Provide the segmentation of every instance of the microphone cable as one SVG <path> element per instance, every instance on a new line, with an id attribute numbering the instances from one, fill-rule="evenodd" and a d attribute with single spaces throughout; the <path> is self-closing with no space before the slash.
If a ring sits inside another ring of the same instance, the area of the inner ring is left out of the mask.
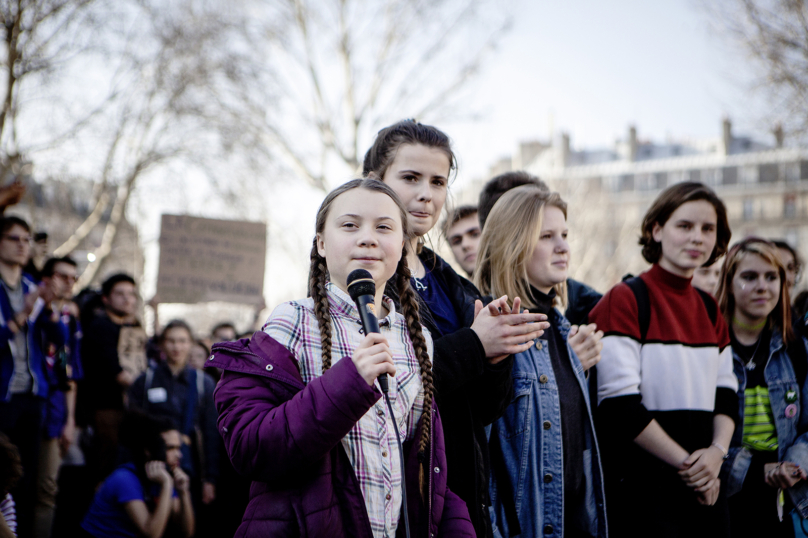
<path id="1" fill-rule="evenodd" d="M 380 333 L 379 325 L 374 306 L 374 298 L 376 290 L 375 282 L 370 272 L 364 269 L 356 269 L 349 274 L 347 280 L 348 293 L 356 304 L 362 328 L 365 334 L 374 333 Z M 406 478 L 403 447 L 396 418 L 389 398 L 387 374 L 381 374 L 377 379 L 387 405 L 396 436 L 399 452 L 401 478 L 402 502 L 401 512 L 404 518 L 405 534 L 406 538 L 410 538 L 410 532 L 408 512 Z"/>
<path id="2" fill-rule="evenodd" d="M 387 390 L 383 390 L 383 395 L 389 411 L 395 432 L 399 451 L 400 468 L 401 476 L 402 504 L 401 511 L 404 520 L 405 534 L 406 538 L 410 538 L 410 530 L 408 514 L 406 478 L 405 470 L 403 446 L 401 440 L 398 426 L 395 415 L 393 411 Z"/>

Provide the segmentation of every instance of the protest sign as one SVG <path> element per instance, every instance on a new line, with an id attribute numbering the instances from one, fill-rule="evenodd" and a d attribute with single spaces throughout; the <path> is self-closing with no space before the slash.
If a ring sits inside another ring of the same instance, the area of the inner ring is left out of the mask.
<path id="1" fill-rule="evenodd" d="M 264 223 L 218 220 L 176 215 L 163 215 L 161 223 L 160 248 L 157 294 L 161 303 L 191 303 L 218 301 L 257 305 L 262 304 L 266 245 L 266 227 Z"/>
<path id="2" fill-rule="evenodd" d="M 146 370 L 147 364 L 146 345 L 148 338 L 143 328 L 139 327 L 125 326 L 121 328 L 118 343 L 118 353 L 119 363 L 122 369 L 130 374 L 131 378 L 135 379 Z"/>

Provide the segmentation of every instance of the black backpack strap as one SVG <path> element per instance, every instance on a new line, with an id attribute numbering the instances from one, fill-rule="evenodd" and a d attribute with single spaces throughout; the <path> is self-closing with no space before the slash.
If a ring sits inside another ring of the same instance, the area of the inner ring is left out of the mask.
<path id="1" fill-rule="evenodd" d="M 707 310 L 710 319 L 713 325 L 715 325 L 717 319 L 718 313 L 718 309 L 717 304 L 714 298 L 708 293 L 698 288 L 694 287 L 694 288 L 699 294 Z"/>
<path id="2" fill-rule="evenodd" d="M 645 342 L 647 335 L 650 322 L 650 315 L 651 311 L 648 291 L 647 286 L 641 278 L 637 276 L 628 278 L 623 281 L 632 291 L 636 299 L 638 310 L 638 320 L 640 331 L 641 342 Z"/>
<path id="3" fill-rule="evenodd" d="M 154 373 L 154 370 L 150 365 L 145 372 L 144 386 L 143 395 L 143 412 L 149 413 L 148 412 L 149 401 L 148 396 L 148 392 L 152 385 Z"/>

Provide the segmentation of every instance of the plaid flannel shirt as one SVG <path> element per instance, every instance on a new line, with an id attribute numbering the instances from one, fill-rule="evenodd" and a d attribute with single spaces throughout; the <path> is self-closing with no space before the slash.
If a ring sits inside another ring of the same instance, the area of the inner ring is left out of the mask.
<path id="1" fill-rule="evenodd" d="M 374 537 L 394 537 L 400 513 L 402 480 L 399 460 L 400 456 L 392 420 L 382 397 L 354 426 L 342 442 L 359 482 L 368 513 Z M 396 312 L 393 302 L 385 296 L 384 305 L 390 313 L 379 321 L 381 333 L 388 341 L 396 368 L 396 377 L 388 377 L 389 396 L 403 442 L 414 437 L 423 409 L 424 395 L 419 366 L 409 334 L 404 316 Z M 299 363 L 301 375 L 305 384 L 322 374 L 321 339 L 312 299 L 284 303 L 275 308 L 262 330 L 290 350 Z M 327 287 L 332 323 L 332 365 L 341 360 L 349 360 L 364 337 L 358 312 L 350 296 L 331 282 Z M 433 349 L 432 339 L 427 329 L 422 328 L 431 358 Z"/>

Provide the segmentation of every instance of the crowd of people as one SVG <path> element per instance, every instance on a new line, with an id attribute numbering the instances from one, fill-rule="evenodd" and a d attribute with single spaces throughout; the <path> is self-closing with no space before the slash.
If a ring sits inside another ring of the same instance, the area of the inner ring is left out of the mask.
<path id="1" fill-rule="evenodd" d="M 100 288 L 73 295 L 77 266 L 70 257 L 47 258 L 47 235 L 33 234 L 24 220 L 6 215 L 0 227 L 0 536 L 211 536 L 446 537 L 803 536 L 808 528 L 808 359 L 805 294 L 791 300 L 803 263 L 797 251 L 785 242 L 750 236 L 732 244 L 725 204 L 707 185 L 691 182 L 674 184 L 659 194 L 640 224 L 640 248 L 650 270 L 626 277 L 604 295 L 570 277 L 567 214 L 577 212 L 540 179 L 520 170 L 492 178 L 483 188 L 477 205 L 454 208 L 439 228 L 464 276 L 426 245 L 428 234 L 438 226 L 457 164 L 448 136 L 437 128 L 406 119 L 381 130 L 365 156 L 362 176 L 329 192 L 318 211 L 311 250 L 307 297 L 278 305 L 258 332 L 239 336 L 233 323 L 221 323 L 202 341 L 182 319 L 169 321 L 150 339 L 140 323 L 137 282 L 125 273 L 109 276 Z M 375 287 L 374 308 L 380 331 L 366 334 L 348 284 L 353 270 L 366 269 Z"/>

